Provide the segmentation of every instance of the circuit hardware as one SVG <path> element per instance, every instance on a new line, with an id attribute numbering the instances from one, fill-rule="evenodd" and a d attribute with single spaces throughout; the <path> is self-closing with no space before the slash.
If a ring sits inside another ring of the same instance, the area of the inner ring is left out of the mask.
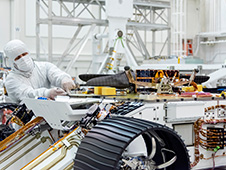
<path id="1" fill-rule="evenodd" d="M 225 133 L 224 128 L 208 127 L 207 128 L 207 142 L 208 148 L 209 148 L 213 149 L 217 147 L 220 149 L 224 149 L 225 141 L 224 135 Z"/>

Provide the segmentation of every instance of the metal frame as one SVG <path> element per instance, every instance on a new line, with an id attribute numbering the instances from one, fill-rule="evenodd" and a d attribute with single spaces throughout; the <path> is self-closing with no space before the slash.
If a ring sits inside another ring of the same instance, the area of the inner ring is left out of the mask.
<path id="1" fill-rule="evenodd" d="M 58 66 L 62 62 L 64 58 L 72 52 L 78 45 L 73 45 L 75 42 L 75 40 L 83 27 L 86 26 L 92 27 L 92 25 L 108 27 L 108 21 L 105 19 L 103 19 L 101 14 L 106 12 L 105 7 L 105 0 L 36 0 L 36 47 L 37 59 L 40 60 L 40 44 L 41 40 L 40 33 L 40 25 L 44 24 L 48 25 L 48 61 L 53 62 L 52 41 L 52 29 L 53 25 L 63 25 L 74 26 L 78 27 L 73 36 L 70 40 L 62 56 L 58 62 Z M 171 43 L 170 28 L 170 2 L 147 0 L 134 0 L 133 5 L 134 9 L 134 13 L 132 18 L 128 22 L 127 27 L 127 31 L 133 32 L 127 37 L 128 49 L 132 44 L 136 48 L 140 50 L 142 55 L 145 59 L 156 56 L 155 37 L 156 31 L 168 30 L 168 37 L 161 50 L 159 54 L 160 55 L 167 41 L 168 50 L 167 48 L 167 55 L 169 56 L 171 52 L 170 41 Z M 151 31 L 153 35 L 152 42 L 152 57 L 148 52 L 146 48 L 146 42 L 142 41 L 141 37 L 137 31 L 144 31 L 147 36 L 147 31 Z M 99 13 L 93 13 L 89 8 L 95 5 L 99 7 Z M 60 14 L 55 13 L 52 5 L 59 6 Z M 40 10 L 44 11 L 47 17 L 41 18 L 40 14 Z M 85 45 L 86 41 L 80 47 L 79 51 L 81 52 Z M 72 64 L 70 62 L 66 69 L 69 71 Z M 86 12 L 87 18 L 82 17 L 82 14 Z M 77 61 L 77 57 L 74 58 L 73 63 Z M 160 19 L 164 24 L 159 24 Z M 86 36 L 87 40 L 92 37 Z M 78 55 L 81 53 L 77 53 L 76 57 Z M 134 37 L 132 42 L 132 36 Z M 133 36 L 134 32 L 135 36 Z"/>
<path id="2" fill-rule="evenodd" d="M 186 18 L 187 0 L 173 0 L 172 3 L 172 28 L 171 26 L 172 32 L 172 54 L 177 56 L 180 57 L 186 54 L 187 41 L 186 32 L 186 24 L 187 20 Z M 184 45 L 183 43 L 184 40 Z"/>

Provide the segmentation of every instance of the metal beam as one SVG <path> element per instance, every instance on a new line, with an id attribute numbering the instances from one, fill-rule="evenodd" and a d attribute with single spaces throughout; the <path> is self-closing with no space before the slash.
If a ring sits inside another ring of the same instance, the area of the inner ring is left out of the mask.
<path id="1" fill-rule="evenodd" d="M 97 26 L 93 24 L 90 28 L 88 32 L 85 36 L 82 42 L 81 46 L 75 55 L 75 56 L 71 62 L 70 62 L 66 68 L 65 72 L 69 73 L 72 67 L 77 60 L 83 49 L 85 45 L 90 37 L 90 34 L 92 30 Z"/>
<path id="2" fill-rule="evenodd" d="M 71 39 L 68 44 L 65 50 L 60 58 L 57 63 L 57 66 L 59 66 L 65 57 L 69 54 L 69 50 L 70 50 L 74 42 L 78 35 L 81 30 L 82 26 L 79 26 Z"/>
<path id="3" fill-rule="evenodd" d="M 138 41 L 138 42 L 141 46 L 141 47 L 143 50 L 145 54 L 145 58 L 150 59 L 151 58 L 147 49 L 145 46 L 145 45 L 140 36 L 136 28 L 134 28 L 134 32 Z"/>
<path id="4" fill-rule="evenodd" d="M 139 30 L 150 30 L 148 31 L 155 30 L 155 31 L 162 30 L 167 30 L 171 28 L 167 25 L 165 24 L 156 24 L 142 23 L 128 22 L 127 24 L 127 28 L 131 28 L 135 27 Z"/>
<path id="5" fill-rule="evenodd" d="M 52 24 L 55 25 L 64 25 L 73 26 L 84 25 L 82 26 L 86 25 L 90 25 L 95 24 L 99 26 L 107 26 L 108 21 L 106 20 L 93 19 L 83 18 L 76 18 L 60 17 L 52 17 Z M 38 22 L 40 24 L 47 24 L 48 22 L 48 18 L 44 18 L 46 19 L 39 19 Z"/>

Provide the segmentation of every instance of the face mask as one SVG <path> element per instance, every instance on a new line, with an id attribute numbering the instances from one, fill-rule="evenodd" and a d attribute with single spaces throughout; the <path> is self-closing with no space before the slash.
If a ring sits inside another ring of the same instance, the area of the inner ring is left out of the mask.
<path id="1" fill-rule="evenodd" d="M 33 70 L 34 66 L 34 64 L 32 58 L 28 55 L 21 57 L 20 59 L 14 62 L 15 63 L 15 67 L 19 70 L 24 72 L 28 72 Z"/>

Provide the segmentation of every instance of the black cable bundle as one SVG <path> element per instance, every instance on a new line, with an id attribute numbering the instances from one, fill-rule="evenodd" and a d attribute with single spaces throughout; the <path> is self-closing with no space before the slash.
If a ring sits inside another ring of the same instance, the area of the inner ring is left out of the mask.
<path id="1" fill-rule="evenodd" d="M 34 114 L 31 110 L 27 110 L 27 108 L 25 104 L 21 104 L 23 105 L 19 105 L 16 110 L 15 110 L 13 114 L 17 117 L 25 124 L 30 121 L 32 117 Z"/>
<path id="2" fill-rule="evenodd" d="M 6 138 L 11 135 L 11 134 L 15 132 L 16 131 L 12 128 L 6 125 L 0 125 L 0 141 L 4 140 Z"/>

